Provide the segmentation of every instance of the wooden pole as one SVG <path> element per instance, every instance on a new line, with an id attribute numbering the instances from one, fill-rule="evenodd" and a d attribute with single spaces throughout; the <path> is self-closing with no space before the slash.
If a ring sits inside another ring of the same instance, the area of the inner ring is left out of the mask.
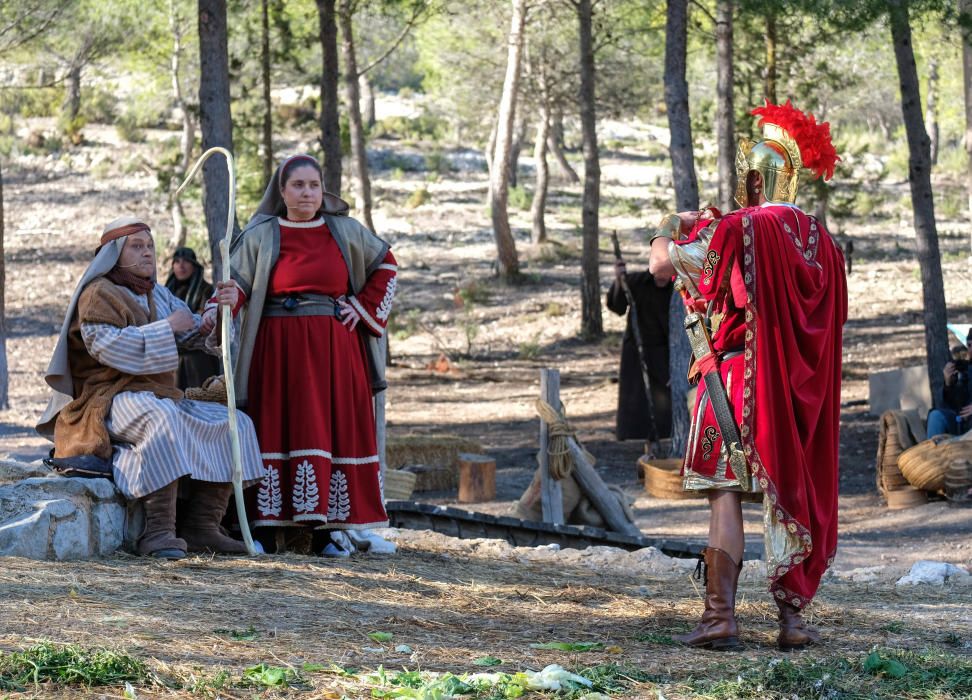
<path id="1" fill-rule="evenodd" d="M 543 521 L 558 524 L 564 524 L 563 501 L 561 483 L 550 475 L 549 444 L 549 428 L 546 422 L 541 419 L 540 424 L 540 447 L 539 460 L 541 483 L 541 502 Z M 541 398 L 556 410 L 560 409 L 559 387 L 560 383 L 558 370 L 544 368 L 541 372 Z"/>

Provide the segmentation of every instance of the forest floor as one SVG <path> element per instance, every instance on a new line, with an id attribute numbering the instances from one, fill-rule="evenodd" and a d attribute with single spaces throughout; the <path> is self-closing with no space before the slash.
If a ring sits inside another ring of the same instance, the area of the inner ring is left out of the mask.
<path id="1" fill-rule="evenodd" d="M 150 670 L 169 685 L 136 684 L 138 696 L 357 697 L 390 680 L 336 673 L 330 663 L 375 671 L 379 666 L 459 673 L 479 670 L 473 660 L 490 655 L 502 660 L 501 671 L 536 670 L 551 662 L 598 677 L 602 693 L 635 697 L 912 697 L 915 667 L 937 668 L 940 698 L 972 693 L 972 587 L 952 586 L 902 590 L 893 584 L 916 560 L 929 559 L 972 567 L 972 512 L 936 501 L 908 510 L 888 511 L 874 488 L 877 417 L 868 413 L 868 376 L 875 371 L 921 364 L 924 356 L 921 295 L 906 181 L 868 185 L 869 196 L 883 201 L 872 213 L 835 226 L 855 241 L 854 269 L 849 278 L 850 318 L 845 328 L 838 556 L 811 612 L 828 644 L 782 662 L 772 646 L 773 612 L 758 580 L 745 581 L 740 596 L 746 653 L 726 656 L 673 648 L 669 635 L 690 627 L 701 605 L 685 568 L 647 574 L 496 559 L 480 551 L 456 553 L 438 541 L 402 540 L 402 552 L 391 559 L 356 557 L 343 563 L 296 556 L 248 561 L 193 558 L 170 567 L 119 555 L 105 561 L 62 564 L 10 560 L 0 567 L 0 649 L 14 650 L 36 640 L 112 646 L 149 660 Z M 493 275 L 495 249 L 485 202 L 486 176 L 480 168 L 442 174 L 389 166 L 375 171 L 376 229 L 392 244 L 401 268 L 393 318 L 387 408 L 389 435 L 456 434 L 477 440 L 497 462 L 497 500 L 477 509 L 507 514 L 535 472 L 538 423 L 533 407 L 541 367 L 560 369 L 562 399 L 584 445 L 596 456 L 601 476 L 630 495 L 639 527 L 649 536 L 702 542 L 707 531 L 704 501 L 661 501 L 643 493 L 635 467 L 643 445 L 613 440 L 617 369 L 623 320 L 604 309 L 605 339 L 591 343 L 579 340 L 580 186 L 554 182 L 547 223 L 552 243 L 530 246 L 528 204 L 511 212 L 524 273 L 523 284 L 503 285 Z M 47 399 L 42 377 L 68 300 L 106 222 L 125 213 L 144 217 L 163 240 L 171 235 L 171 222 L 150 166 L 164 132 L 149 132 L 146 143 L 121 143 L 113 127 L 86 127 L 87 144 L 64 154 L 20 156 L 4 167 L 7 344 L 12 409 L 0 412 L 0 455 L 36 460 L 48 448 L 31 430 Z M 602 231 L 617 230 L 631 271 L 645 264 L 644 226 L 659 219 L 670 198 L 670 162 L 648 129 L 616 129 L 602 155 Z M 940 221 L 939 233 L 950 322 L 972 321 L 972 281 L 969 269 L 968 220 Z M 296 691 L 241 680 L 242 669 L 263 662 L 301 672 L 286 678 Z M 588 652 L 532 649 L 530 642 L 593 641 L 603 645 Z M 910 669 L 902 677 L 864 662 L 874 648 Z M 434 150 L 386 140 L 375 147 L 401 158 Z M 760 543 L 760 507 L 746 506 L 746 537 Z M 611 281 L 613 258 L 607 236 L 601 240 L 602 289 Z M 24 695 L 82 697 L 82 690 L 30 689 Z M 384 646 L 366 638 L 369 631 L 392 631 L 394 641 Z M 427 499 L 454 505 L 455 493 L 432 493 Z M 309 148 L 297 139 L 279 144 L 283 152 Z M 702 172 L 702 192 L 712 192 L 711 173 Z M 473 162 L 470 152 L 434 151 Z"/>

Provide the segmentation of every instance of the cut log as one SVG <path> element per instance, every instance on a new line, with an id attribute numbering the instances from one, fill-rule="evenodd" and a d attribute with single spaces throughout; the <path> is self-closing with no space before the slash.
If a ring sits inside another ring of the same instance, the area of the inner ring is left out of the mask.
<path id="1" fill-rule="evenodd" d="M 459 456 L 459 478 L 458 501 L 462 503 L 474 503 L 494 500 L 496 495 L 495 480 L 496 461 L 485 455 L 462 453 Z"/>

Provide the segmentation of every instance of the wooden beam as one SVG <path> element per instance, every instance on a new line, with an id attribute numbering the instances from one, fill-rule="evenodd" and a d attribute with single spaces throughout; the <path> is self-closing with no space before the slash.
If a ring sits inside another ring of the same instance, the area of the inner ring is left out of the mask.
<path id="1" fill-rule="evenodd" d="M 549 427 L 546 422 L 541 419 L 540 424 L 540 444 L 539 461 L 541 481 L 541 502 L 543 521 L 555 524 L 564 524 L 563 501 L 561 483 L 550 475 L 549 444 L 550 440 Z M 541 398 L 557 411 L 560 407 L 559 387 L 560 383 L 559 371 L 552 369 L 542 369 L 540 378 Z"/>

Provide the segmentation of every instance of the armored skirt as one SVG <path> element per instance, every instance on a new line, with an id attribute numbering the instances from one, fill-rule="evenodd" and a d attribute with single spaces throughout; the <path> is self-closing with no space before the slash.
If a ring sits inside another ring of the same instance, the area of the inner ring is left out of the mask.
<path id="1" fill-rule="evenodd" d="M 355 529 L 386 525 L 387 521 L 383 503 L 373 406 L 362 328 L 349 330 L 332 314 L 296 315 L 273 315 L 264 310 L 257 335 L 250 370 L 247 410 L 255 425 L 267 474 L 258 488 L 251 490 L 250 512 L 255 514 L 254 526 L 308 525 L 321 528 Z M 335 298 L 348 292 L 348 271 L 340 250 L 323 221 L 293 222 L 281 219 L 281 253 L 269 279 L 269 296 L 276 298 L 324 295 Z M 395 278 L 387 268 L 372 274 L 379 293 Z M 355 300 L 365 312 L 361 325 L 368 329 L 368 289 Z"/>

